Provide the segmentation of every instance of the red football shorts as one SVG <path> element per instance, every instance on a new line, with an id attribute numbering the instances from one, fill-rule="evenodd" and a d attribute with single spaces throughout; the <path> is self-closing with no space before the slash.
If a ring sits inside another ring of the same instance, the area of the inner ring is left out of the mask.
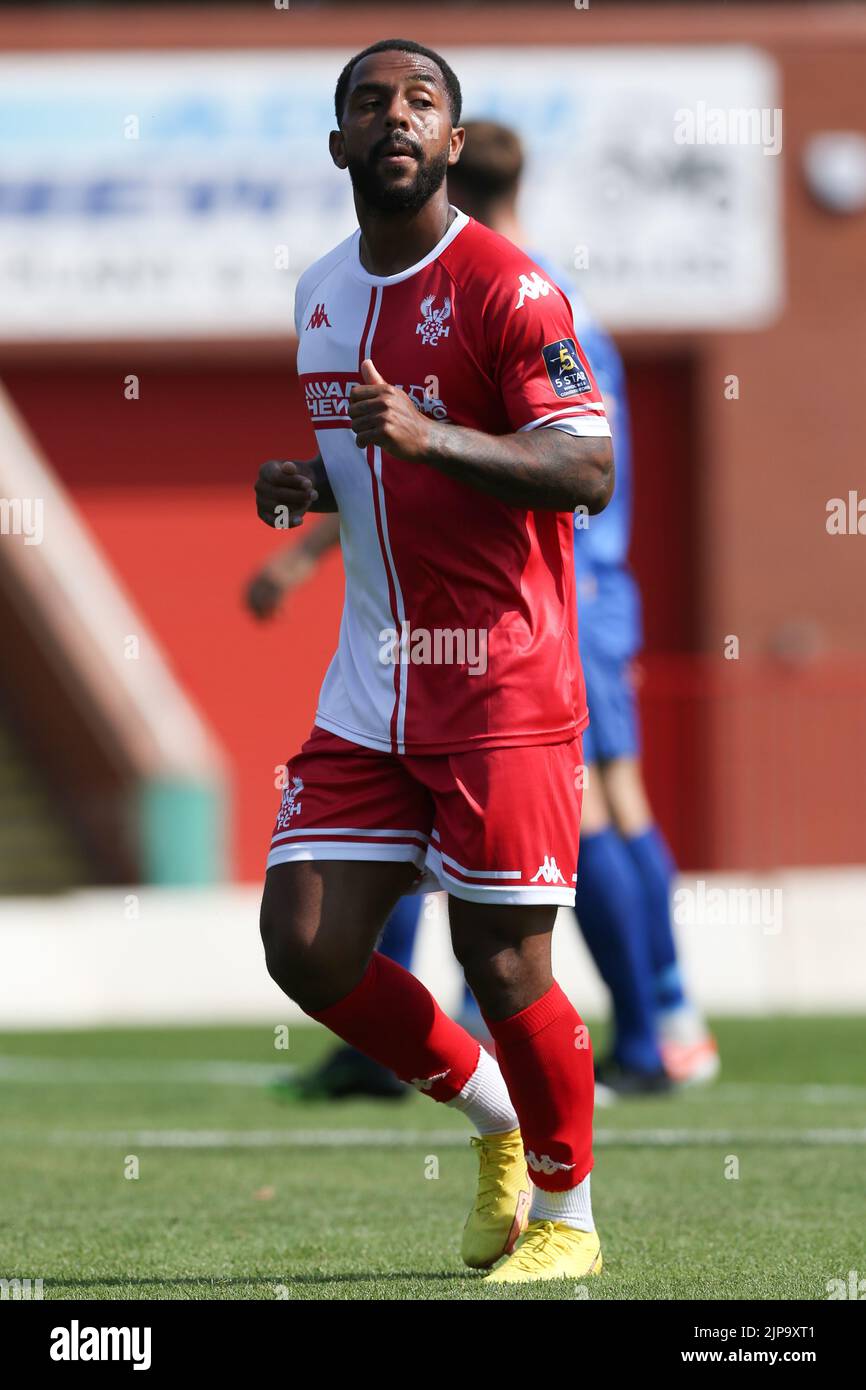
<path id="1" fill-rule="evenodd" d="M 410 862 L 420 871 L 415 891 L 445 891 L 461 899 L 510 905 L 546 903 L 573 905 L 584 772 L 581 736 L 559 744 L 485 749 L 438 755 L 396 755 L 360 746 L 316 726 L 299 753 L 287 763 L 287 781 L 273 833 L 267 867 L 298 860 L 371 860 Z"/>

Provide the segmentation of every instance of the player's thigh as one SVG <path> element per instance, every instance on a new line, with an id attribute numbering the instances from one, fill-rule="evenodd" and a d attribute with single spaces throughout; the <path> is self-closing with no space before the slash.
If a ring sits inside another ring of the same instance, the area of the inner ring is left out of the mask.
<path id="1" fill-rule="evenodd" d="M 611 817 L 620 833 L 628 838 L 640 835 L 652 825 L 653 817 L 643 780 L 639 759 L 635 756 L 622 756 L 611 759 L 601 767 L 605 796 Z"/>
<path id="2" fill-rule="evenodd" d="M 362 977 L 386 920 L 398 899 L 411 889 L 418 876 L 416 866 L 405 862 L 300 860 L 275 864 L 267 870 L 261 909 L 261 930 L 269 971 L 279 984 L 308 1009 L 323 1008 L 350 992 Z"/>
<path id="3" fill-rule="evenodd" d="M 583 795 L 580 828 L 582 835 L 591 835 L 600 833 L 610 826 L 610 815 L 600 769 L 597 763 L 591 762 L 586 764 L 583 788 Z"/>

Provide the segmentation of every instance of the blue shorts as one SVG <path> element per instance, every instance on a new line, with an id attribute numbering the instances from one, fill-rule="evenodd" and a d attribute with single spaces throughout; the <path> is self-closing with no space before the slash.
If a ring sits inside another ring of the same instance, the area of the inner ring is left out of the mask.
<path id="1" fill-rule="evenodd" d="M 583 751 L 585 763 L 638 756 L 640 747 L 639 718 L 630 661 L 618 661 L 596 656 L 588 660 L 584 656 L 583 665 L 590 722 L 583 735 Z"/>
<path id="2" fill-rule="evenodd" d="M 641 644 L 640 596 L 631 574 L 624 568 L 577 573 L 579 645 L 585 681 L 590 723 L 582 738 L 585 763 L 638 756 L 640 748 L 639 719 L 632 664 Z"/>

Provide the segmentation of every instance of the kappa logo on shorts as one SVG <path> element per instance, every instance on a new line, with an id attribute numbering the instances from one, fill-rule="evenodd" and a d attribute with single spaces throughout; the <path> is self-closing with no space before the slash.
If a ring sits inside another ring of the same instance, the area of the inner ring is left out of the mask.
<path id="1" fill-rule="evenodd" d="M 565 880 L 557 864 L 555 857 L 545 856 L 544 863 L 539 868 L 534 876 L 530 881 L 533 883 L 537 882 L 541 879 L 548 885 L 561 883 L 565 885 Z"/>
<path id="2" fill-rule="evenodd" d="M 301 802 L 297 799 L 304 788 L 303 780 L 299 777 L 294 776 L 290 787 L 284 789 L 277 819 L 277 825 L 280 830 L 290 828 L 292 816 L 301 814 Z"/>
<path id="3" fill-rule="evenodd" d="M 588 393 L 592 391 L 592 383 L 579 358 L 574 338 L 567 338 L 545 345 L 542 350 L 542 357 L 553 389 L 560 398 L 567 398 Z"/>

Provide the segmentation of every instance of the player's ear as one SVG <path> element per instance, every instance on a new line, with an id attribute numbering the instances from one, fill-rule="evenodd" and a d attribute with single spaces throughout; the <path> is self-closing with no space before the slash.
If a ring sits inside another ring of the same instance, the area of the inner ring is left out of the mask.
<path id="1" fill-rule="evenodd" d="M 330 132 L 329 137 L 329 149 L 332 160 L 336 167 L 343 170 L 348 167 L 348 163 L 345 152 L 345 144 L 341 130 L 335 130 Z"/>
<path id="2" fill-rule="evenodd" d="M 448 165 L 450 166 L 458 163 L 463 146 L 465 135 L 465 130 L 461 127 L 455 127 L 451 132 Z"/>

